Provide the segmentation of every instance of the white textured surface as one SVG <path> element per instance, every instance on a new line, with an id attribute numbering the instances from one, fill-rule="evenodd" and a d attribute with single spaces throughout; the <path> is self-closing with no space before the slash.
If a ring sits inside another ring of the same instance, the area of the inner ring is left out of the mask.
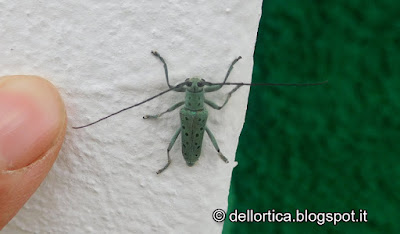
<path id="1" fill-rule="evenodd" d="M 231 162 L 226 165 L 219 157 L 205 134 L 202 155 L 194 167 L 187 167 L 182 157 L 179 137 L 171 152 L 172 164 L 163 174 L 156 175 L 156 171 L 166 163 L 166 149 L 173 134 L 179 126 L 178 110 L 157 120 L 143 120 L 142 115 L 159 113 L 185 97 L 180 93 L 169 93 L 144 105 L 126 112 L 86 129 L 74 130 L 69 127 L 88 123 L 115 111 L 140 101 L 166 89 L 166 85 L 162 65 L 149 51 L 156 50 L 168 61 L 171 82 L 175 84 L 189 77 L 198 76 L 212 82 L 222 81 L 231 61 L 240 54 L 243 58 L 236 65 L 228 81 L 250 82 L 253 62 L 252 58 L 261 9 L 262 0 L 207 0 L 129 1 L 77 0 L 61 1 L 39 0 L 0 0 L 0 75 L 29 74 L 42 76 L 50 80 L 59 88 L 68 110 L 69 124 L 65 145 L 51 172 L 38 190 L 13 220 L 2 230 L 6 233 L 220 233 L 224 224 L 213 222 L 211 215 L 214 209 L 219 208 L 226 210 L 230 181 L 238 139 L 244 120 L 247 101 L 248 87 L 241 88 L 231 99 L 224 109 L 217 111 L 209 109 L 208 125 L 216 137 L 222 151 Z M 226 94 L 232 87 L 226 87 L 208 97 L 221 105 Z"/>

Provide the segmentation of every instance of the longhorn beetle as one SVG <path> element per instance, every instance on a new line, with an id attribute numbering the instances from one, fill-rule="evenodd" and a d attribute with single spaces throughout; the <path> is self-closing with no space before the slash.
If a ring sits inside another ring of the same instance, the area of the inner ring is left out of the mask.
<path id="1" fill-rule="evenodd" d="M 165 111 L 155 115 L 146 115 L 142 117 L 145 119 L 153 119 L 158 118 L 167 113 L 173 111 L 184 104 L 184 106 L 180 111 L 181 125 L 172 138 L 167 149 L 167 162 L 164 167 L 157 171 L 157 175 L 161 173 L 170 165 L 171 161 L 169 153 L 179 135 L 182 134 L 182 153 L 187 165 L 191 167 L 197 161 L 200 156 L 204 132 L 205 131 L 209 137 L 220 158 L 227 164 L 229 160 L 222 154 L 214 136 L 206 124 L 208 116 L 208 111 L 204 108 L 204 104 L 208 105 L 212 108 L 219 110 L 225 106 L 233 93 L 243 86 L 259 85 L 260 86 L 312 86 L 327 83 L 327 81 L 316 83 L 289 84 L 271 83 L 262 83 L 258 84 L 246 83 L 230 83 L 226 82 L 236 62 L 240 60 L 241 56 L 237 57 L 231 64 L 222 83 L 211 83 L 197 77 L 189 78 L 173 87 L 169 82 L 168 71 L 167 65 L 165 61 L 158 52 L 152 50 L 152 54 L 158 58 L 163 63 L 168 89 L 160 93 L 141 102 L 118 111 L 102 118 L 94 122 L 81 126 L 72 128 L 78 129 L 87 127 L 97 123 L 122 112 L 140 105 L 160 96 L 170 91 L 181 92 L 185 92 L 185 100 L 177 103 Z M 229 92 L 224 102 L 221 106 L 205 98 L 204 93 L 217 91 L 225 85 L 233 85 L 237 86 Z"/>

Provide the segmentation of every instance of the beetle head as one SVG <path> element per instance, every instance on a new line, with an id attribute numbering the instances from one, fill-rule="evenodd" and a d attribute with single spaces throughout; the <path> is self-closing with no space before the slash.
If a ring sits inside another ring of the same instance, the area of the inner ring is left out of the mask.
<path id="1" fill-rule="evenodd" d="M 203 90 L 204 85 L 206 85 L 206 81 L 204 79 L 196 78 L 198 77 L 195 77 L 191 78 L 187 78 L 185 81 L 185 85 L 187 90 L 191 92 L 202 92 Z"/>

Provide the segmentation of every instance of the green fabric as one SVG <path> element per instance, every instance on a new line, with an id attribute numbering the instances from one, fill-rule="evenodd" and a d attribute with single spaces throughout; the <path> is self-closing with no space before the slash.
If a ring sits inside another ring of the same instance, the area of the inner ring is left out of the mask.
<path id="1" fill-rule="evenodd" d="M 226 219 L 223 233 L 400 233 L 400 0 L 347 0 L 325 1 L 306 0 L 300 1 L 264 0 L 262 17 L 256 46 L 253 83 L 267 82 L 288 83 L 315 82 L 329 80 L 328 85 L 308 87 L 251 87 L 245 126 L 241 135 L 236 159 L 239 164 L 234 170 L 229 200 L 229 211 L 252 209 L 261 212 L 273 209 L 280 212 L 293 212 L 297 209 L 318 212 L 348 212 L 352 209 L 366 209 L 368 213 L 368 223 L 340 223 L 334 226 L 330 223 L 320 226 L 315 223 L 231 223 Z"/>

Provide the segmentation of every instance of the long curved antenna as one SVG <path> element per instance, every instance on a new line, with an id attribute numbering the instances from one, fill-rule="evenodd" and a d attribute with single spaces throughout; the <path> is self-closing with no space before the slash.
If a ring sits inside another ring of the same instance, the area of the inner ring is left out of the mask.
<path id="1" fill-rule="evenodd" d="M 206 82 L 205 85 L 229 85 L 248 86 L 313 86 L 322 85 L 328 83 L 328 80 L 324 81 L 315 83 L 250 83 L 234 82 L 218 83 L 214 83 Z"/>
<path id="2" fill-rule="evenodd" d="M 88 124 L 82 126 L 76 127 L 71 127 L 74 129 L 78 129 L 87 127 L 95 124 L 108 118 L 118 114 L 122 112 L 138 106 L 147 102 L 164 94 L 168 92 L 173 90 L 178 87 L 180 87 L 186 82 L 184 82 L 174 86 L 173 86 L 167 90 L 164 91 L 158 94 L 143 101 L 128 107 L 122 109 L 109 115 L 102 118 L 98 120 Z"/>

